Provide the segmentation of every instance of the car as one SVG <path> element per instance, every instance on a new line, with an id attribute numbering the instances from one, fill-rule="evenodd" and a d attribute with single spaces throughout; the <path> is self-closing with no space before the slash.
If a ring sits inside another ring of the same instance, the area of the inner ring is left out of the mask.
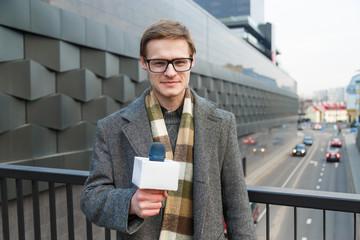
<path id="1" fill-rule="evenodd" d="M 256 144 L 256 140 L 250 136 L 250 137 L 245 138 L 243 141 L 243 143 L 247 144 L 252 145 Z"/>
<path id="2" fill-rule="evenodd" d="M 314 130 L 321 130 L 322 128 L 323 127 L 319 124 L 315 124 L 313 127 Z"/>
<path id="3" fill-rule="evenodd" d="M 332 140 L 331 138 L 330 145 L 331 147 L 335 147 L 340 148 L 342 147 L 342 142 L 340 138 L 333 138 Z"/>
<path id="4" fill-rule="evenodd" d="M 341 155 L 339 151 L 339 149 L 331 148 L 329 148 L 326 153 L 326 155 L 325 153 L 326 161 L 338 161 L 339 163 Z"/>
<path id="5" fill-rule="evenodd" d="M 264 144 L 259 144 L 255 146 L 254 146 L 252 150 L 254 153 L 257 152 L 262 152 L 262 153 L 266 151 L 266 145 Z"/>
<path id="6" fill-rule="evenodd" d="M 303 142 L 305 145 L 312 145 L 313 144 L 313 140 L 311 136 L 305 136 Z"/>
<path id="7" fill-rule="evenodd" d="M 292 155 L 297 156 L 304 156 L 306 153 L 306 148 L 304 144 L 298 144 L 293 148 L 292 152 Z"/>

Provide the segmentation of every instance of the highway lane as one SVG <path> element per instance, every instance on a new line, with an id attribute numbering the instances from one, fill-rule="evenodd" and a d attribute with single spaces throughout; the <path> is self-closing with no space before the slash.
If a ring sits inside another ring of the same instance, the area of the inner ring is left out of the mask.
<path id="1" fill-rule="evenodd" d="M 328 146 L 330 137 L 335 133 L 331 130 L 317 131 L 306 129 L 298 134 L 301 135 L 313 135 L 315 140 L 313 145 L 307 148 L 308 151 L 305 157 L 293 157 L 290 152 L 278 158 L 282 158 L 268 169 L 257 179 L 250 184 L 302 189 L 307 189 L 323 191 L 348 192 L 354 191 L 348 180 L 348 170 L 346 154 L 342 154 L 340 163 L 325 162 L 325 153 Z M 310 209 L 297 209 L 297 239 L 306 240 L 323 238 L 323 211 Z M 270 208 L 271 239 L 276 239 L 283 240 L 294 239 L 294 208 L 273 206 Z M 352 239 L 353 235 L 353 215 L 349 213 L 338 213 L 326 211 L 326 239 Z M 265 239 L 265 217 L 261 217 L 256 227 L 259 239 Z M 264 214 L 264 206 L 260 206 L 260 211 Z"/>

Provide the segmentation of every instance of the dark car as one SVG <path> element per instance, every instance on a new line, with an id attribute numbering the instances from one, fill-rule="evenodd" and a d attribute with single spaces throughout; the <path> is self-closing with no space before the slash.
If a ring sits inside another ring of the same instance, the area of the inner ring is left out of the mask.
<path id="1" fill-rule="evenodd" d="M 331 147 L 336 147 L 340 148 L 342 147 L 342 143 L 341 139 L 337 138 L 332 138 L 334 139 L 331 139 L 330 143 Z"/>
<path id="2" fill-rule="evenodd" d="M 308 136 L 305 136 L 303 142 L 305 145 L 312 145 L 313 144 L 313 140 L 312 137 Z"/>
<path id="3" fill-rule="evenodd" d="M 292 153 L 295 156 L 304 156 L 306 153 L 306 148 L 304 144 L 298 144 L 293 148 Z"/>
<path id="4" fill-rule="evenodd" d="M 255 139 L 251 137 L 248 137 L 244 139 L 243 142 L 243 143 L 251 145 L 253 145 L 257 142 L 256 141 Z"/>
<path id="5" fill-rule="evenodd" d="M 339 151 L 339 149 L 334 149 L 330 148 L 329 150 L 328 148 L 326 155 L 325 154 L 326 160 L 327 161 L 338 161 L 339 163 L 341 155 Z"/>
<path id="6" fill-rule="evenodd" d="M 255 146 L 254 146 L 252 150 L 254 153 L 259 152 L 264 153 L 266 150 L 266 145 L 264 144 L 259 144 Z"/>

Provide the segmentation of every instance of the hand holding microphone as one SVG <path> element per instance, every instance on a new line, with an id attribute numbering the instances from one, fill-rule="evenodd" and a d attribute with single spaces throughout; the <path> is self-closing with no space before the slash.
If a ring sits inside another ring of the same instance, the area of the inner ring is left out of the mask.
<path id="1" fill-rule="evenodd" d="M 161 206 L 161 202 L 163 198 L 168 196 L 167 190 L 177 190 L 178 185 L 179 167 L 180 169 L 179 163 L 169 160 L 165 160 L 165 152 L 166 154 L 165 144 L 156 142 L 150 147 L 149 158 L 135 157 L 132 182 L 139 188 L 132 197 L 130 207 L 129 214 L 135 214 L 142 218 L 156 215 L 159 213 Z"/>

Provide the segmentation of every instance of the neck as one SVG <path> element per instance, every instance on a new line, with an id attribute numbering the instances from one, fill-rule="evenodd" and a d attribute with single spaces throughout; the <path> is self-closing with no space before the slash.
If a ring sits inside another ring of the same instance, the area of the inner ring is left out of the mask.
<path id="1" fill-rule="evenodd" d="M 183 103 L 185 95 L 185 90 L 184 93 L 180 95 L 176 96 L 172 98 L 163 98 L 159 96 L 155 93 L 156 96 L 160 105 L 164 108 L 168 110 L 173 111 L 179 108 Z"/>

